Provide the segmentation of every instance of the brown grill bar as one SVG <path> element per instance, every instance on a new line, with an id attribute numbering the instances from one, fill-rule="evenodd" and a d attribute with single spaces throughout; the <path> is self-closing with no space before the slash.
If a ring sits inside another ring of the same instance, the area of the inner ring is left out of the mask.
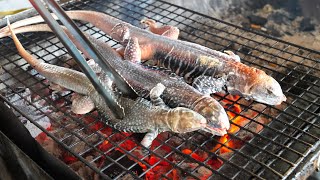
<path id="1" fill-rule="evenodd" d="M 82 9 L 101 11 L 128 22 L 139 27 L 139 21 L 144 18 L 152 18 L 162 23 L 178 26 L 181 31 L 180 39 L 198 43 L 217 50 L 232 50 L 241 57 L 242 62 L 263 70 L 277 79 L 280 83 L 288 99 L 281 107 L 263 106 L 259 109 L 255 108 L 256 102 L 247 103 L 243 98 L 236 100 L 228 99 L 227 95 L 215 95 L 216 99 L 220 101 L 228 100 L 232 103 L 225 109 L 237 115 L 230 121 L 239 117 L 247 118 L 251 121 L 243 126 L 230 122 L 242 130 L 230 135 L 230 139 L 224 143 L 219 142 L 218 138 L 202 132 L 189 133 L 185 135 L 169 133 L 164 133 L 157 138 L 158 146 L 148 152 L 160 160 L 152 164 L 146 163 L 149 156 L 137 157 L 134 153 L 137 147 L 127 150 L 121 145 L 129 140 L 139 144 L 136 135 L 126 136 L 113 129 L 112 133 L 107 136 L 103 135 L 106 125 L 92 129 L 101 119 L 94 114 L 78 117 L 63 110 L 68 107 L 71 93 L 63 94 L 56 94 L 55 99 L 47 95 L 43 96 L 42 91 L 48 90 L 48 84 L 36 73 L 27 69 L 26 62 L 16 55 L 16 51 L 10 38 L 2 39 L 0 43 L 0 61 L 3 71 L 0 81 L 0 89 L 8 99 L 7 103 L 38 127 L 37 119 L 47 116 L 55 126 L 54 130 L 39 128 L 60 145 L 63 150 L 68 152 L 103 178 L 110 179 L 119 179 L 127 173 L 136 178 L 146 178 L 147 174 L 163 162 L 173 167 L 160 176 L 165 179 L 170 179 L 175 169 L 179 170 L 184 178 L 190 177 L 200 179 L 195 174 L 200 168 L 204 167 L 213 173 L 207 177 L 216 179 L 235 178 L 277 179 L 297 176 L 296 174 L 307 166 L 307 160 L 319 155 L 320 123 L 319 119 L 320 107 L 319 93 L 320 89 L 320 53 L 312 50 L 279 40 L 260 33 L 229 24 L 165 2 L 159 1 L 154 2 L 145 0 L 129 1 L 86 0 L 82 1 L 71 2 L 64 5 L 65 10 Z M 27 33 L 18 36 L 24 46 L 37 57 L 51 63 L 56 63 L 57 59 L 62 59 L 64 63 L 72 64 L 65 50 L 55 37 L 48 33 Z M 34 120 L 24 112 L 18 110 L 8 93 L 19 95 L 17 101 L 26 100 L 41 116 Z M 92 25 L 79 23 L 84 31 L 88 32 L 97 38 L 101 38 L 111 45 L 118 45 Z M 208 155 L 201 162 L 190 155 L 181 152 L 187 146 L 194 153 L 202 152 Z M 21 87 L 30 89 L 32 93 L 39 95 L 37 100 L 30 102 L 29 95 L 21 95 Z M 217 153 L 223 146 L 233 151 L 229 158 Z M 232 148 L 226 144 L 232 140 L 242 141 L 243 145 L 239 148 Z M 218 159 L 223 162 L 222 166 L 216 169 L 208 164 L 213 159 Z M 105 152 L 98 147 L 107 140 L 113 146 Z M 246 141 L 239 137 L 241 132 L 254 134 L 252 138 Z M 250 129 L 252 122 L 260 125 L 263 129 L 258 133 Z M 127 157 L 134 161 L 129 167 L 125 167 L 120 161 Z M 115 165 L 120 169 L 119 173 L 113 174 L 107 173 L 107 169 Z M 44 107 L 34 105 L 44 100 L 51 111 L 46 111 Z M 111 154 L 120 149 L 124 155 L 113 159 Z M 145 171 L 138 173 L 134 172 L 134 167 L 144 165 Z M 242 110 L 239 114 L 232 109 L 232 105 L 240 105 Z M 184 168 L 184 163 L 194 163 L 195 168 L 188 169 Z M 161 149 L 165 147 L 171 150 L 166 155 L 161 154 Z M 57 105 L 54 99 L 67 101 L 61 106 Z M 269 123 L 260 123 L 259 118 L 271 119 Z M 96 165 L 105 159 L 111 163 L 100 166 Z M 213 144 L 221 144 L 220 148 L 212 152 Z M 247 115 L 246 111 L 251 111 L 257 114 L 251 117 Z M 96 118 L 91 122 L 85 123 L 87 118 Z M 86 143 L 86 148 L 80 150 L 76 149 Z M 180 161 L 170 161 L 176 155 Z M 115 140 L 117 136 L 122 136 L 119 141 Z M 91 159 L 87 159 L 90 154 Z"/>

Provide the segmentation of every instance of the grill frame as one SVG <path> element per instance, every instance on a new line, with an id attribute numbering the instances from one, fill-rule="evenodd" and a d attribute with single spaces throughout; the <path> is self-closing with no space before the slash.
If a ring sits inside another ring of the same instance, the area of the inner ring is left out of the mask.
<path id="1" fill-rule="evenodd" d="M 121 14 L 126 16 L 120 16 L 121 20 L 129 21 L 135 25 L 144 17 L 153 18 L 165 24 L 175 25 L 176 22 L 181 30 L 181 39 L 194 41 L 219 50 L 231 49 L 241 56 L 242 61 L 247 64 L 256 66 L 268 72 L 283 84 L 284 88 L 285 94 L 293 97 L 291 104 L 285 103 L 287 105 L 284 110 L 280 110 L 276 107 L 272 107 L 268 106 L 261 111 L 257 111 L 258 115 L 254 117 L 250 117 L 251 122 L 257 123 L 265 128 L 259 133 L 252 132 L 255 137 L 245 143 L 245 145 L 239 149 L 232 149 L 236 155 L 244 157 L 249 160 L 243 168 L 239 166 L 234 162 L 208 151 L 201 145 L 191 142 L 192 146 L 196 147 L 194 151 L 200 149 L 208 153 L 209 157 L 203 162 L 196 162 L 200 165 L 191 172 L 184 172 L 190 176 L 196 178 L 193 174 L 200 166 L 211 168 L 206 164 L 210 158 L 214 158 L 218 156 L 225 164 L 218 170 L 209 169 L 214 173 L 209 177 L 236 178 L 245 173 L 250 177 L 261 179 L 266 171 L 275 171 L 270 166 L 276 161 L 290 161 L 282 157 L 283 153 L 277 155 L 254 143 L 258 138 L 268 141 L 264 148 L 270 145 L 279 146 L 293 153 L 300 155 L 298 162 L 293 163 L 291 168 L 283 174 L 277 174 L 280 172 L 274 172 L 278 178 L 301 177 L 300 171 L 305 171 L 310 167 L 306 160 L 319 156 L 319 142 L 312 144 L 299 139 L 302 136 L 309 136 L 319 141 L 319 137 L 308 132 L 312 127 L 319 130 L 319 112 L 319 96 L 313 101 L 304 99 L 305 94 L 310 95 L 314 95 L 312 88 L 314 87 L 319 89 L 319 82 L 320 78 L 314 77 L 309 75 L 312 70 L 320 73 L 319 66 L 319 60 L 310 58 L 311 55 L 320 55 L 320 52 L 312 50 L 277 39 L 261 33 L 239 27 L 223 21 L 209 17 L 163 1 L 158 1 L 151 5 L 151 2 L 140 0 L 134 2 L 128 1 L 93 1 L 87 0 L 80 2 L 69 2 L 64 5 L 65 9 L 74 8 L 97 8 L 101 9 L 105 8 L 108 2 L 108 8 L 104 10 L 109 11 L 118 18 L 117 14 Z M 62 51 L 62 54 L 56 55 L 52 55 L 56 58 L 63 56 L 66 51 L 61 49 L 61 45 L 56 42 L 43 48 L 43 41 L 38 43 L 43 37 L 46 42 L 57 41 L 51 36 L 47 37 L 48 34 L 44 33 L 43 36 L 38 36 L 35 38 L 33 34 L 21 35 L 19 37 L 26 49 L 33 48 L 27 45 L 31 43 L 41 49 L 31 52 L 39 58 Z M 81 129 L 67 131 L 89 145 L 90 147 L 101 154 L 96 159 L 103 157 L 122 168 L 124 171 L 115 178 L 119 178 L 124 173 L 128 173 L 136 178 L 140 178 L 152 168 L 159 164 L 149 165 L 133 155 L 131 151 L 127 151 L 121 147 L 116 142 L 114 145 L 123 150 L 125 154 L 146 165 L 149 169 L 138 176 L 123 166 L 117 161 L 103 154 L 106 154 L 98 149 L 98 145 L 93 145 L 77 133 L 81 131 Z M 86 159 L 71 150 L 72 147 L 78 144 L 72 144 L 70 149 L 63 141 L 69 138 L 70 136 L 59 139 L 51 132 L 43 128 L 34 120 L 24 113 L 20 111 L 20 113 L 47 134 L 55 141 L 89 167 L 104 178 L 111 178 L 101 172 L 102 170 L 89 163 Z M 7 57 L 17 53 L 12 43 L 9 43 L 10 39 L 1 40 L 0 55 L 9 62 L 0 65 L 4 66 L 17 63 L 22 63 L 18 56 L 15 60 Z M 241 151 L 248 146 L 254 147 L 264 153 L 275 156 L 267 165 L 256 159 L 261 153 L 257 153 L 253 158 Z M 289 72 L 284 73 L 275 71 L 263 64 L 258 63 L 262 61 L 268 61 L 265 56 L 271 56 L 277 59 L 283 59 L 283 63 L 275 63 L 278 68 L 289 69 Z M 272 118 L 272 122 L 268 124 L 263 124 L 257 121 L 258 116 L 271 116 L 264 112 L 270 109 L 280 112 L 278 115 Z M 235 101 L 231 100 L 233 104 L 239 104 L 243 107 L 242 112 L 238 113 L 228 108 L 228 110 L 240 116 L 247 117 L 242 113 L 248 110 L 254 110 L 250 107 L 255 103 L 245 104 L 240 99 Z M 295 130 L 297 138 L 292 138 L 284 132 L 289 128 L 281 128 L 277 129 L 271 125 L 276 123 L 279 123 Z M 158 154 L 157 149 L 152 151 L 148 150 L 151 154 L 172 164 L 173 167 L 182 170 L 180 166 L 183 162 L 177 163 L 173 163 L 166 159 L 171 153 L 171 151 L 165 158 Z M 197 29 L 180 19 L 185 19 L 185 21 L 196 23 L 204 27 L 210 27 L 219 34 L 214 34 L 201 29 Z M 301 153 L 289 147 L 294 143 L 298 142 L 310 147 L 305 152 Z M 182 144 L 177 147 L 172 147 L 172 152 L 184 157 L 184 160 L 189 160 L 195 162 L 193 158 L 181 152 Z M 218 143 L 214 137 L 201 132 L 197 132 L 190 135 L 186 140 L 196 136 L 205 136 L 209 139 L 202 143 L 204 144 L 211 140 Z M 254 173 L 245 168 L 252 162 L 262 165 L 261 169 Z M 82 125 L 82 129 L 90 129 L 91 125 L 98 121 L 98 119 L 88 125 L 83 123 L 81 118 L 70 117 L 76 122 Z M 240 171 L 232 176 L 222 170 L 224 166 L 231 166 Z M 308 75 L 315 80 L 305 89 L 301 88 L 298 83 L 311 83 L 303 79 Z M 171 134 L 170 139 L 165 141 L 157 139 L 160 143 L 159 147 L 165 145 L 170 147 L 169 141 L 173 137 L 184 139 L 176 134 Z M 262 134 L 265 129 L 273 131 L 277 131 L 277 135 L 271 139 Z M 100 36 L 101 32 L 91 26 L 80 23 L 83 28 L 87 28 L 92 33 Z M 16 94 L 18 94 L 12 85 L 8 85 L 8 80 L 1 79 L 0 82 Z M 214 37 L 221 40 L 222 43 L 200 37 L 201 33 L 209 34 L 209 37 Z M 197 21 L 193 19 L 199 17 L 211 21 L 218 26 L 204 24 L 202 21 Z M 107 138 L 101 136 L 98 131 L 103 129 L 103 127 L 88 136 L 98 136 L 112 143 L 111 137 Z M 288 144 L 284 145 L 276 141 L 278 137 L 290 138 Z M 296 119 L 291 123 L 282 121 L 281 116 L 290 116 Z M 309 104 L 305 109 L 294 103 L 301 100 Z M 303 111 L 296 116 L 290 114 L 289 108 L 291 108 Z M 293 88 L 296 88 L 303 91 L 298 96 L 290 92 Z M 286 78 L 300 79 L 291 85 L 287 83 Z M 18 74 L 14 75 L 9 70 L 4 69 L 5 73 L 11 74 L 13 78 L 19 79 Z M 56 51 L 50 52 L 45 48 L 54 46 L 58 47 Z M 285 64 L 289 62 L 298 65 L 290 69 Z M 250 132 L 247 128 L 250 123 L 243 127 L 233 124 L 245 131 Z M 48 88 L 42 81 L 36 80 L 35 84 L 42 84 L 43 88 Z M 295 126 L 294 122 L 301 122 L 304 129 Z M 306 62 L 310 63 L 314 62 L 314 67 L 309 67 L 302 63 Z M 300 71 L 299 66 L 308 67 L 307 72 Z M 243 43 L 232 39 L 233 36 L 240 39 L 244 39 Z M 218 100 L 226 99 L 226 95 L 222 96 L 216 96 Z M 303 73 L 297 77 L 291 77 L 290 75 L 296 73 Z M 309 119 L 304 119 L 305 113 L 312 115 Z M 144 12 L 137 11 L 139 5 L 143 7 Z M 26 63 L 16 65 L 18 68 L 25 67 Z M 294 62 L 294 58 L 302 58 L 301 62 Z M 11 102 L 7 101 L 8 104 L 19 112 Z M 318 106 L 317 110 L 309 110 L 312 106 Z M 281 56 L 281 53 L 289 54 L 288 58 Z M 277 47 L 279 44 L 284 45 L 284 50 Z M 258 57 L 253 51 L 262 52 Z M 265 42 L 275 42 L 271 45 L 267 46 Z M 235 139 L 239 139 L 236 134 L 230 136 Z M 164 17 L 167 12 L 173 17 Z M 220 36 L 219 33 L 224 33 L 230 36 Z M 131 137 L 126 137 L 122 142 L 128 139 L 135 139 Z M 39 56 L 38 54 L 43 52 L 49 53 Z M 41 111 L 41 108 L 34 107 L 37 111 Z M 116 45 L 116 43 L 108 40 L 111 44 Z M 262 50 L 264 46 L 267 48 L 263 53 Z M 303 54 L 298 54 L 300 50 L 304 52 Z M 228 28 L 234 28 L 231 32 Z M 247 59 L 253 58 L 253 62 Z M 171 172 L 172 170 L 166 174 L 164 178 Z M 257 44 L 257 47 L 250 44 Z M 25 81 L 20 81 L 19 84 L 23 83 Z M 30 11 L 30 15 L 35 13 Z M 132 12 L 136 13 L 134 15 L 130 14 Z M 307 58 L 302 55 L 307 54 Z M 151 13 L 152 10 L 157 13 Z M 191 27 L 191 33 L 188 31 Z M 55 117 L 50 119 L 54 121 Z M 64 114 L 68 117 L 71 115 Z M 85 151 L 82 155 L 86 155 Z M 153 14 L 157 16 L 150 16 Z M 272 50 L 275 52 L 268 52 Z"/>

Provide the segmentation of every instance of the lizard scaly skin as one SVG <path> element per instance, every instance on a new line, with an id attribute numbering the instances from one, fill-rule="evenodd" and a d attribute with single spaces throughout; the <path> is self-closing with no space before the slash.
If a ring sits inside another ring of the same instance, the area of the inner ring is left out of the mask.
<path id="1" fill-rule="evenodd" d="M 225 53 L 219 52 L 197 44 L 175 39 L 178 36 L 174 33 L 167 33 L 164 28 L 156 32 L 157 28 L 153 31 L 157 33 L 163 32 L 163 35 L 154 34 L 148 31 L 138 28 L 120 20 L 99 12 L 79 10 L 81 11 L 66 11 L 70 18 L 89 22 L 117 40 L 121 42 L 128 42 L 132 38 L 137 38 L 139 42 L 139 46 L 141 51 L 141 59 L 153 59 L 158 60 L 160 64 L 170 69 L 177 74 L 184 77 L 191 84 L 194 79 L 201 92 L 202 89 L 197 82 L 203 79 L 211 79 L 210 83 L 214 86 L 212 92 L 218 89 L 220 90 L 224 87 L 220 87 L 213 81 L 217 78 L 222 78 L 225 83 L 223 85 L 229 93 L 242 95 L 248 99 L 252 99 L 260 102 L 272 105 L 277 105 L 286 100 L 279 83 L 273 78 L 269 76 L 263 71 L 248 66 L 239 62 L 239 57 L 228 51 Z M 42 18 L 39 16 L 19 21 L 13 24 L 14 28 L 43 21 Z M 153 26 L 153 22 L 145 19 L 144 23 Z M 124 43 L 128 53 L 131 47 Z M 3 29 L 0 32 L 4 32 L 7 30 Z M 123 36 L 119 35 L 119 31 Z M 210 86 L 210 84 L 205 85 Z"/>
<path id="2" fill-rule="evenodd" d="M 204 130 L 217 135 L 222 135 L 226 134 L 226 130 L 229 129 L 230 125 L 228 117 L 222 106 L 213 98 L 207 95 L 202 94 L 194 88 L 185 83 L 180 77 L 171 77 L 166 73 L 128 61 L 123 61 L 120 55 L 116 52 L 107 44 L 90 36 L 86 36 L 94 46 L 110 64 L 134 89 L 139 95 L 148 98 L 151 90 L 158 83 L 164 84 L 166 88 L 163 93 L 163 101 L 171 107 L 175 107 L 180 106 L 189 108 L 199 113 L 207 119 L 208 126 Z M 40 25 L 27 26 L 15 29 L 16 33 L 39 31 L 51 31 L 46 24 L 38 24 Z M 76 42 L 72 36 L 69 36 L 79 49 L 84 52 L 81 46 Z M 97 67 L 92 68 L 99 72 Z M 90 58 L 86 53 L 85 55 Z"/>
<path id="3" fill-rule="evenodd" d="M 88 78 L 83 73 L 70 69 L 42 62 L 39 61 L 25 50 L 8 24 L 12 37 L 20 55 L 36 70 L 50 81 L 65 88 L 89 97 L 93 101 L 99 112 L 108 119 L 105 123 L 112 125 L 116 128 L 122 131 L 141 133 L 147 133 L 141 143 L 144 147 L 149 147 L 154 139 L 160 132 L 169 131 L 180 133 L 189 132 L 205 128 L 207 126 L 205 118 L 199 114 L 187 108 L 180 107 L 174 108 L 170 108 L 161 103 L 161 105 L 156 105 L 142 98 L 132 99 L 114 96 L 118 102 L 124 109 L 125 115 L 123 119 L 108 118 L 112 114 L 101 95 L 96 91 Z M 153 90 L 152 88 L 151 101 L 155 98 L 159 99 L 164 89 L 164 85 L 158 84 Z M 113 93 L 108 82 L 104 82 L 111 94 Z"/>

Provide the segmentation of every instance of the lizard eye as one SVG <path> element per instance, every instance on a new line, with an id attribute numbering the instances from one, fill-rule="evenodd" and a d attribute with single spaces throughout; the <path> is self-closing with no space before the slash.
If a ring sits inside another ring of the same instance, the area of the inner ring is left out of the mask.
<path id="1" fill-rule="evenodd" d="M 252 85 L 248 90 L 248 92 L 252 92 L 254 88 L 254 85 Z"/>
<path id="2" fill-rule="evenodd" d="M 267 89 L 267 92 L 269 95 L 274 94 L 272 93 L 274 92 L 269 89 Z"/>

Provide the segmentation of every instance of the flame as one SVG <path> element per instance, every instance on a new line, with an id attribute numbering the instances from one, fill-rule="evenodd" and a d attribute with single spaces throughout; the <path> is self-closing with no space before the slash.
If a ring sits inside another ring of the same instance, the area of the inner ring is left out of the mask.
<path id="1" fill-rule="evenodd" d="M 146 180 L 154 180 L 163 179 L 162 175 L 165 174 L 170 171 L 173 167 L 171 166 L 162 166 L 158 165 L 154 167 L 146 173 Z M 178 173 L 173 170 L 172 170 L 170 174 L 167 176 L 171 179 L 174 179 L 174 176 L 177 176 Z"/>
<path id="2" fill-rule="evenodd" d="M 106 151 L 113 145 L 110 145 L 108 141 L 106 140 L 102 142 L 98 147 L 99 150 L 100 148 L 100 150 L 105 152 Z"/>
<path id="3" fill-rule="evenodd" d="M 146 165 L 142 164 L 144 163 L 139 163 L 139 164 L 143 169 L 144 171 L 148 171 L 146 174 L 146 179 L 149 180 L 161 179 L 161 175 L 166 173 L 170 171 L 173 167 L 166 161 L 165 161 L 158 157 L 153 155 L 151 155 L 147 162 L 149 165 L 154 166 L 156 163 L 157 165 L 150 170 L 147 169 Z M 179 179 L 178 176 L 178 172 L 173 170 L 168 176 L 172 179 Z"/>
<path id="4" fill-rule="evenodd" d="M 239 144 L 244 144 L 239 141 L 240 140 L 231 139 L 229 135 L 228 134 L 234 134 L 240 130 L 240 126 L 242 127 L 246 125 L 250 120 L 244 117 L 238 115 L 236 114 L 240 114 L 242 110 L 240 105 L 238 104 L 234 104 L 230 107 L 229 108 L 234 112 L 228 111 L 227 112 L 229 119 L 233 122 L 230 127 L 227 134 L 221 137 L 220 136 L 219 143 L 211 150 L 215 153 L 218 149 L 220 154 L 233 152 L 232 151 L 232 150 L 228 148 L 239 148 Z M 223 106 L 226 108 L 233 101 L 236 101 L 241 97 L 239 96 L 228 95 L 227 97 L 232 100 L 232 101 L 228 100 L 223 100 L 223 102 L 227 105 Z M 222 146 L 223 143 L 226 146 Z"/>
<path id="5" fill-rule="evenodd" d="M 164 160 L 163 158 L 153 154 L 146 156 L 142 154 L 136 154 L 141 150 L 136 143 L 128 138 L 131 134 L 122 132 L 113 132 L 112 128 L 108 127 L 102 122 L 96 120 L 98 113 L 94 112 L 89 116 L 78 116 L 83 118 L 84 122 L 89 126 L 91 131 L 100 131 L 105 137 L 109 137 L 109 139 L 104 141 L 96 147 L 101 151 L 106 152 L 114 146 L 111 142 L 121 142 L 120 146 L 121 148 L 114 149 L 125 153 L 124 151 L 130 151 L 131 155 L 126 156 L 130 159 L 138 163 L 145 172 L 145 180 L 163 179 L 164 173 L 169 179 L 180 180 L 183 173 L 169 162 L 177 162 L 176 156 L 169 156 Z M 229 119 L 233 121 L 227 134 L 219 138 L 219 142 L 216 146 L 212 148 L 212 151 L 218 153 L 223 156 L 232 153 L 232 149 L 238 149 L 243 145 L 244 141 L 235 139 L 232 139 L 232 135 L 238 132 L 240 128 L 246 125 L 249 121 L 248 119 L 238 114 L 243 113 L 240 105 L 233 103 L 241 97 L 237 96 L 228 95 L 227 100 L 223 100 L 224 107 L 231 110 L 227 112 Z M 200 153 L 191 149 L 186 148 L 181 150 L 182 153 L 191 157 L 195 160 L 206 164 L 213 169 L 217 170 L 223 165 L 223 161 L 218 157 L 214 157 L 207 160 L 208 156 Z M 158 141 L 152 141 L 151 149 L 157 148 L 162 153 L 172 153 L 172 147 Z M 77 158 L 69 153 L 63 153 L 61 157 L 66 164 L 71 164 L 78 161 Z M 105 157 L 103 155 L 100 160 L 96 161 L 98 169 L 105 164 Z M 39 141 L 45 141 L 47 138 L 47 134 L 41 133 L 36 139 Z M 196 168 L 192 165 L 198 163 L 186 162 L 190 169 Z M 210 175 L 203 174 L 199 179 L 207 179 Z M 139 161 L 131 156 L 139 157 Z"/>
<path id="6" fill-rule="evenodd" d="M 216 158 L 212 158 L 214 159 L 210 159 L 207 164 L 213 168 L 215 170 L 219 169 L 222 165 L 223 163 L 220 159 Z"/>
<path id="7" fill-rule="evenodd" d="M 186 154 L 191 155 L 192 158 L 198 161 L 202 162 L 206 159 L 203 158 L 197 154 L 192 152 L 193 151 L 189 149 L 186 149 L 182 150 L 182 153 Z"/>
<path id="8" fill-rule="evenodd" d="M 131 140 L 128 140 L 124 141 L 124 142 L 120 144 L 120 146 L 128 151 L 129 151 L 134 148 L 138 146 L 136 143 Z M 121 151 L 120 148 L 119 150 Z"/>
<path id="9" fill-rule="evenodd" d="M 166 145 L 161 144 L 159 141 L 153 141 L 152 146 L 151 144 L 151 149 L 161 146 L 160 149 L 161 149 L 169 153 L 170 152 L 172 151 L 170 147 Z"/>
<path id="10" fill-rule="evenodd" d="M 179 175 L 176 169 L 175 168 L 172 172 L 172 176 L 174 180 L 179 180 L 179 178 L 180 180 Z"/>
<path id="11" fill-rule="evenodd" d="M 93 112 L 93 116 L 85 116 L 83 119 L 86 124 L 90 127 L 90 130 L 95 131 L 99 131 L 105 135 L 108 136 L 112 134 L 112 132 L 113 132 L 111 127 L 108 127 L 105 125 L 106 124 L 100 121 L 98 121 L 94 118 L 98 115 L 96 112 Z"/>

